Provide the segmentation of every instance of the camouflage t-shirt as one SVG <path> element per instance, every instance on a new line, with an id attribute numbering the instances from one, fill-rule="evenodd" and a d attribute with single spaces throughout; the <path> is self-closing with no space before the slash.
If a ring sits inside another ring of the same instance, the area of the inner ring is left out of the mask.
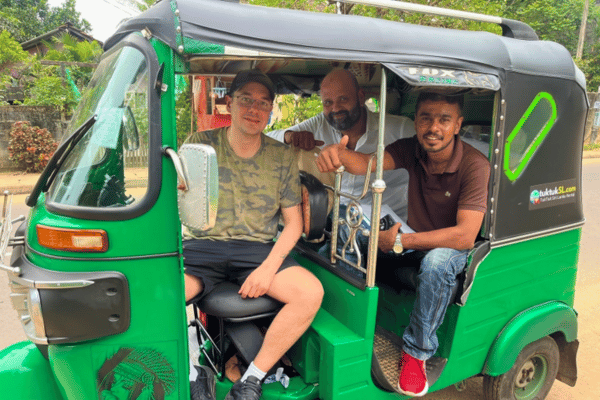
<path id="1" fill-rule="evenodd" d="M 266 242 L 271 241 L 276 235 L 281 209 L 297 205 L 301 202 L 299 172 L 292 148 L 269 137 L 261 134 L 261 146 L 254 156 L 247 159 L 237 156 L 227 140 L 226 127 L 215 130 L 195 133 L 186 142 L 191 143 L 201 143 L 211 145 L 215 150 L 217 155 L 219 178 L 219 194 L 216 224 L 212 229 L 205 231 L 190 231 L 192 236 L 199 239 L 226 240 L 242 240 Z"/>

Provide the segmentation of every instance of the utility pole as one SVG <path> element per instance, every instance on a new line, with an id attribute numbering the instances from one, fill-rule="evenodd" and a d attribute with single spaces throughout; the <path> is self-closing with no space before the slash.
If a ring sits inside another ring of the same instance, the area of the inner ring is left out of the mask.
<path id="1" fill-rule="evenodd" d="M 580 28 L 579 37 L 576 53 L 576 58 L 581 59 L 582 55 L 585 37 L 586 32 L 587 20 L 589 9 L 589 0 L 585 0 L 584 7 L 581 24 Z"/>

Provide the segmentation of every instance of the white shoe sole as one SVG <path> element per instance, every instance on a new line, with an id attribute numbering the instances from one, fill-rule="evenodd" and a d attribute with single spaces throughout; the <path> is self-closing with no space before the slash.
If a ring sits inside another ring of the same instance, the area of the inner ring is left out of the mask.
<path id="1" fill-rule="evenodd" d="M 427 394 L 429 388 L 428 383 L 427 381 L 425 387 L 420 393 L 415 393 L 407 391 L 402 390 L 398 382 L 397 389 L 398 389 L 400 393 L 413 397 L 420 397 L 425 395 L 426 394 Z"/>

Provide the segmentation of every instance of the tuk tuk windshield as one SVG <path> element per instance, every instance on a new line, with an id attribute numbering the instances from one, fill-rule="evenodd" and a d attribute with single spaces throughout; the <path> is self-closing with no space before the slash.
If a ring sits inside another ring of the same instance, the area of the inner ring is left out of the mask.
<path id="1" fill-rule="evenodd" d="M 108 55 L 99 65 L 71 121 L 67 132 L 71 132 L 95 114 L 97 119 L 92 128 L 76 143 L 60 166 L 55 179 L 48 193 L 48 200 L 59 204 L 92 207 L 117 207 L 129 205 L 144 196 L 147 188 L 148 166 L 148 63 L 141 51 L 130 47 L 123 47 Z"/>

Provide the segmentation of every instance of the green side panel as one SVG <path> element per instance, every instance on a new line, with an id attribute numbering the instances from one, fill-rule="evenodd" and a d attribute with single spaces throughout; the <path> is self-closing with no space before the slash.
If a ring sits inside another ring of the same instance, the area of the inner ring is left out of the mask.
<path id="1" fill-rule="evenodd" d="M 550 302 L 532 308 L 523 312 L 510 321 L 495 342 L 488 358 L 483 372 L 488 375 L 496 376 L 504 373 L 512 367 L 519 353 L 526 345 L 557 331 L 564 332 L 567 343 L 577 339 L 577 315 L 571 307 L 559 302 Z"/>
<path id="2" fill-rule="evenodd" d="M 575 229 L 570 231 L 491 249 L 489 254 L 478 267 L 469 297 L 465 305 L 460 308 L 454 305 L 449 308 L 447 316 L 456 308 L 457 312 L 452 344 L 444 355 L 449 361 L 441 376 L 431 390 L 437 390 L 481 373 L 496 340 L 511 320 L 526 310 L 549 303 L 561 303 L 572 310 L 574 300 L 579 244 L 581 229 Z M 548 334 L 547 328 L 537 325 L 537 321 L 532 325 L 525 325 L 531 330 L 528 342 L 533 341 Z M 571 314 L 564 314 L 566 320 L 561 322 L 555 321 L 558 330 L 569 330 L 569 340 L 574 339 L 575 332 L 568 328 L 572 321 Z M 440 344 L 446 345 L 445 340 L 438 331 Z M 512 351 L 519 352 L 522 348 L 516 348 Z M 528 343 L 518 343 L 524 346 Z"/>
<path id="3" fill-rule="evenodd" d="M 0 352 L 0 386 L 2 393 L 2 398 L 14 400 L 29 400 L 34 399 L 55 400 L 61 400 L 65 398 L 61 393 L 53 374 L 48 361 L 43 356 L 34 343 L 24 341 L 14 344 L 5 349 Z"/>
<path id="4" fill-rule="evenodd" d="M 324 288 L 325 294 L 322 306 L 310 328 L 289 353 L 295 367 L 300 373 L 304 383 L 308 385 L 318 385 L 318 399 L 326 400 L 399 399 L 396 393 L 385 392 L 374 385 L 371 376 L 371 363 L 379 290 L 378 288 L 368 288 L 360 290 L 327 270 L 303 258 L 295 253 L 294 258 L 303 266 L 311 271 L 321 282 Z M 267 398 L 267 388 L 262 397 Z M 281 396 L 272 398 L 294 398 Z"/>
<path id="5" fill-rule="evenodd" d="M 163 157 L 162 187 L 155 205 L 146 213 L 135 218 L 121 221 L 86 220 L 56 215 L 46 211 L 43 200 L 32 210 L 27 235 L 28 244 L 37 252 L 28 251 L 27 255 L 31 262 L 42 268 L 64 272 L 118 271 L 127 278 L 130 298 L 130 325 L 128 330 L 120 334 L 80 343 L 49 346 L 50 367 L 68 399 L 96 399 L 110 393 L 119 398 L 128 398 L 126 393 L 133 394 L 140 390 L 146 395 L 169 400 L 189 398 L 189 363 L 181 250 L 181 227 L 177 209 L 176 174 L 170 159 Z M 46 249 L 38 244 L 35 229 L 37 223 L 70 228 L 104 229 L 109 237 L 109 251 L 100 254 L 71 253 Z M 162 144 L 176 147 L 174 114 L 173 52 L 157 40 L 153 44 L 164 67 L 164 75 L 168 90 L 161 94 Z"/>
<path id="6" fill-rule="evenodd" d="M 504 172 L 511 181 L 515 181 L 520 175 L 556 121 L 557 115 L 557 107 L 552 95 L 546 92 L 540 92 L 534 99 L 511 133 L 508 137 L 505 144 L 504 159 Z M 522 147 L 526 148 L 525 153 L 521 156 L 518 164 L 511 163 L 513 156 L 516 157 Z M 550 108 L 550 115 L 543 115 L 543 107 L 538 108 L 538 105 L 545 102 Z M 534 138 L 528 138 L 529 135 L 535 134 Z M 532 140 L 528 144 L 528 139 Z"/>
<path id="7" fill-rule="evenodd" d="M 187 37 L 183 37 L 183 42 L 184 50 L 185 54 L 224 54 L 224 46 L 217 44 L 195 40 Z"/>

